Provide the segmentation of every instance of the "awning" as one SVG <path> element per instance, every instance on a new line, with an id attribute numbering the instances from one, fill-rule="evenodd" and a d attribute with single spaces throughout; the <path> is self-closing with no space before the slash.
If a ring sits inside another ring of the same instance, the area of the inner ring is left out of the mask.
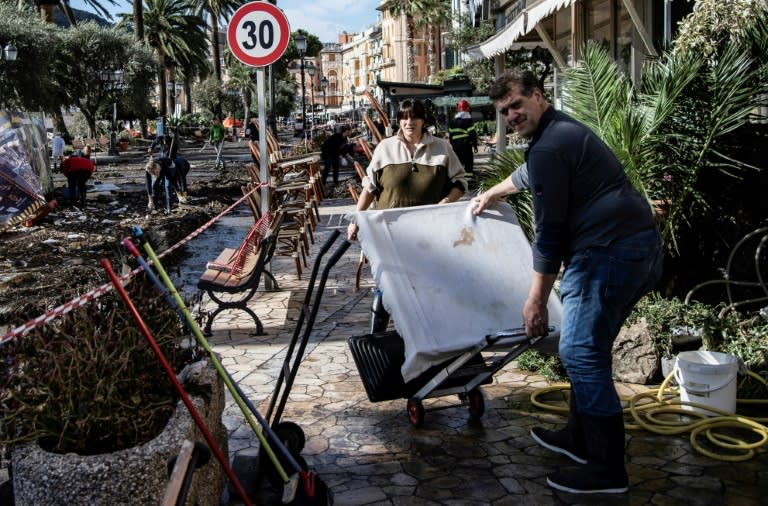
<path id="1" fill-rule="evenodd" d="M 526 33 L 525 28 L 525 13 L 521 13 L 512 23 L 506 25 L 503 29 L 481 44 L 471 46 L 467 49 L 467 53 L 470 60 L 475 61 L 492 57 L 509 49 L 518 37 Z"/>
<path id="2" fill-rule="evenodd" d="M 570 5 L 574 0 L 546 0 L 525 11 L 528 13 L 527 20 L 527 33 L 533 30 L 536 24 L 554 12 Z"/>
<path id="3" fill-rule="evenodd" d="M 470 60 L 474 61 L 489 58 L 512 49 L 517 40 L 522 36 L 533 31 L 536 24 L 554 12 L 571 4 L 575 0 L 545 0 L 518 14 L 514 21 L 508 24 L 500 31 L 483 43 L 474 46 L 470 46 L 467 50 L 467 54 Z"/>

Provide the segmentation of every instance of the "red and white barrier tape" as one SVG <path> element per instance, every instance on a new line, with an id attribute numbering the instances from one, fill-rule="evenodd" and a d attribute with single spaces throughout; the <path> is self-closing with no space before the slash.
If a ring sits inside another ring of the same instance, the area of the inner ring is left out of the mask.
<path id="1" fill-rule="evenodd" d="M 111 283 L 106 283 L 70 301 L 11 330 L 0 338 L 0 345 L 5 343 L 28 332 L 38 326 L 46 324 L 58 317 L 63 315 L 96 299 L 114 288 Z M 267 183 L 261 183 L 217 215 L 184 238 L 160 254 L 157 258 L 162 258 L 193 239 L 235 208 L 254 192 L 267 185 Z M 143 270 L 139 267 L 120 277 L 120 282 L 123 283 Z"/>

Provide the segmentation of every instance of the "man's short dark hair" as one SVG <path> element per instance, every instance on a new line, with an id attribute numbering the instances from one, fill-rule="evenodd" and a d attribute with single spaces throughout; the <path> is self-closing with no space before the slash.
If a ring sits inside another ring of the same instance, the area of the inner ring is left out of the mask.
<path id="1" fill-rule="evenodd" d="M 532 71 L 515 68 L 506 71 L 499 76 L 491 86 L 488 93 L 489 97 L 492 101 L 497 101 L 503 99 L 511 90 L 511 86 L 515 85 L 519 87 L 521 94 L 525 96 L 531 96 L 535 88 L 541 89 L 539 81 Z"/>
<path id="2" fill-rule="evenodd" d="M 348 125 L 344 125 L 340 127 L 340 133 L 343 133 L 347 131 L 351 131 L 352 130 L 350 126 Z"/>

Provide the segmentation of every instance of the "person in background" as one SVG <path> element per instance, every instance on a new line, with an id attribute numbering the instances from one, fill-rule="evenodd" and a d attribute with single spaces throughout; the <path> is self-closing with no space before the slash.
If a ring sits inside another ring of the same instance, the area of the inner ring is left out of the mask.
<path id="1" fill-rule="evenodd" d="M 214 117 L 210 130 L 209 137 L 209 141 L 214 148 L 216 153 L 215 168 L 224 168 L 224 162 L 222 156 L 223 144 L 224 140 L 225 130 L 219 117 Z"/>
<path id="2" fill-rule="evenodd" d="M 244 131 L 244 135 L 249 144 L 251 156 L 253 163 L 257 164 L 258 160 L 257 155 L 254 153 L 259 151 L 259 138 L 258 117 L 252 117 L 249 122 Z"/>
<path id="3" fill-rule="evenodd" d="M 351 146 L 347 139 L 351 134 L 351 128 L 346 125 L 340 127 L 339 131 L 329 136 L 321 146 L 321 156 L 324 164 L 321 176 L 322 185 L 325 187 L 329 173 L 332 168 L 334 185 L 338 184 L 340 161 L 340 157 L 347 154 L 351 151 Z"/>
<path id="4" fill-rule="evenodd" d="M 167 147 L 166 136 L 155 136 L 147 151 L 150 156 L 154 155 L 155 150 L 159 150 L 158 155 L 161 157 L 166 156 Z"/>
<path id="5" fill-rule="evenodd" d="M 151 155 L 154 153 L 155 149 L 159 149 L 159 156 L 162 157 L 176 158 L 178 155 L 180 140 L 178 129 L 174 127 L 172 135 L 156 136 L 148 149 L 148 153 Z"/>
<path id="6" fill-rule="evenodd" d="M 186 159 L 179 157 L 172 159 L 165 157 L 161 157 L 154 160 L 150 160 L 145 167 L 146 188 L 148 199 L 148 210 L 153 211 L 157 209 L 161 193 L 164 193 L 165 212 L 170 213 L 173 193 L 177 193 L 180 202 L 185 204 L 187 200 L 186 191 L 186 176 L 189 171 L 190 166 Z"/>
<path id="7" fill-rule="evenodd" d="M 383 139 L 376 147 L 362 183 L 363 188 L 356 205 L 356 211 L 366 211 L 375 201 L 377 209 L 384 209 L 447 203 L 453 202 L 462 197 L 467 190 L 463 167 L 447 140 L 435 137 L 426 130 L 426 111 L 421 101 L 405 100 L 399 104 L 397 115 L 399 128 L 396 135 Z M 383 307 L 381 291 L 376 287 L 372 308 L 371 334 L 386 330 L 390 316 Z M 353 222 L 348 225 L 347 235 L 349 240 L 357 240 L 358 225 Z"/>
<path id="8" fill-rule="evenodd" d="M 65 142 L 60 132 L 56 132 L 53 137 L 51 143 L 51 156 L 53 160 L 53 170 L 56 171 L 61 164 L 64 154 L 65 146 Z"/>
<path id="9" fill-rule="evenodd" d="M 453 148 L 464 167 L 465 171 L 468 175 L 472 175 L 474 171 L 474 162 L 473 153 L 477 153 L 478 149 L 478 141 L 474 124 L 470 112 L 470 103 L 466 100 L 462 99 L 457 104 L 457 112 L 450 122 L 448 130 L 450 141 Z"/>
<path id="10" fill-rule="evenodd" d="M 78 151 L 63 160 L 61 164 L 62 171 L 68 182 L 68 191 L 70 201 L 74 204 L 78 204 L 83 210 L 86 205 L 86 186 L 95 169 L 95 164 L 91 159 L 82 152 Z"/>
<path id="11" fill-rule="evenodd" d="M 574 470 L 557 472 L 547 477 L 547 483 L 553 488 L 570 493 L 622 493 L 628 491 L 628 476 L 625 469 L 624 424 L 621 405 L 612 378 L 612 345 L 625 320 L 637 301 L 654 287 L 662 273 L 662 242 L 649 204 L 628 179 L 622 165 L 606 144 L 584 125 L 549 105 L 538 81 L 531 72 L 515 69 L 500 75 L 490 89 L 489 95 L 497 110 L 518 134 L 530 139 L 524 163 L 505 180 L 473 199 L 473 214 L 478 215 L 504 196 L 524 190 L 532 192 L 536 234 L 532 244 L 533 260 L 532 280 L 522 314 L 527 336 L 547 335 L 549 320 L 547 302 L 561 268 L 560 296 L 563 309 L 559 343 L 559 354 L 571 383 L 570 412 L 566 427 L 556 432 L 537 427 L 531 430 L 531 437 L 543 447 L 566 456 L 582 465 Z"/>

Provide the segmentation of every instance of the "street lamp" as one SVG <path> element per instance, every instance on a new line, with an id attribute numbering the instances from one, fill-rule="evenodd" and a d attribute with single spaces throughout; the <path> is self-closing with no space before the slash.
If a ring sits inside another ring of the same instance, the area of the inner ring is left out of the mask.
<path id="1" fill-rule="evenodd" d="M 11 61 L 15 61 L 18 55 L 18 51 L 17 47 L 10 43 L 3 48 L 2 55 L 4 60 Z"/>
<path id="2" fill-rule="evenodd" d="M 8 61 L 16 61 L 18 53 L 18 49 L 12 43 L 8 43 L 3 49 L 1 45 L 2 50 L 0 53 L 0 59 Z M 5 94 L 4 90 L 0 90 L 0 96 L 4 96 Z M 5 102 L 0 101 L 0 105 Z"/>
<path id="3" fill-rule="evenodd" d="M 305 97 L 304 56 L 307 46 L 307 40 L 303 33 L 298 32 L 294 40 L 300 56 L 301 87 L 302 111 L 302 126 L 304 136 L 306 140 L 306 104 Z"/>
<path id="4" fill-rule="evenodd" d="M 352 84 L 350 88 L 352 96 L 352 118 L 353 124 L 356 120 L 356 112 L 355 93 L 356 89 L 354 84 Z"/>
<path id="5" fill-rule="evenodd" d="M 312 128 L 314 128 L 314 122 L 315 118 L 314 113 L 315 108 L 314 99 L 314 79 L 315 69 L 314 65 L 310 63 L 309 68 L 308 66 L 308 71 L 310 78 L 311 107 L 312 111 L 311 117 L 312 119 Z"/>
<path id="6" fill-rule="evenodd" d="M 323 99 L 324 113 L 327 117 L 326 89 L 327 91 L 328 84 L 328 80 L 326 76 L 325 76 L 320 80 L 321 89 L 323 93 Z"/>

